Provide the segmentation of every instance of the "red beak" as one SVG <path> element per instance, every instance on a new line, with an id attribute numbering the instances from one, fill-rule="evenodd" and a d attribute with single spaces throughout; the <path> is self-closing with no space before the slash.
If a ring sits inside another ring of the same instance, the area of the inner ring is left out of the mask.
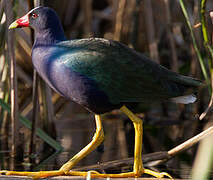
<path id="1" fill-rule="evenodd" d="M 28 27 L 29 25 L 29 14 L 27 14 L 22 17 L 13 22 L 9 27 L 9 29 L 18 28 L 24 27 Z"/>

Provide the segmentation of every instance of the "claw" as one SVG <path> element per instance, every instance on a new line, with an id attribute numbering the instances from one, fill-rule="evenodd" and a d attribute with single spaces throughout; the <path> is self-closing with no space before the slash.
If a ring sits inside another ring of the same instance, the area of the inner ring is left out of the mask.
<path id="1" fill-rule="evenodd" d="M 171 179 L 173 179 L 172 176 L 165 172 L 156 172 L 149 169 L 144 169 L 144 173 L 147 174 L 151 175 L 157 178 L 160 178 L 167 177 Z"/>
<path id="2" fill-rule="evenodd" d="M 163 172 L 159 173 L 163 176 L 161 177 L 170 177 L 168 178 L 173 179 L 172 176 L 165 172 Z"/>

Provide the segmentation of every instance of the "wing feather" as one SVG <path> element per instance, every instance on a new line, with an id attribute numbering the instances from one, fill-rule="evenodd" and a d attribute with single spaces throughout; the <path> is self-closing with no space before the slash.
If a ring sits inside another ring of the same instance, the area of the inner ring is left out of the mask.
<path id="1" fill-rule="evenodd" d="M 111 102 L 117 104 L 123 102 L 145 102 L 145 103 L 159 100 L 168 99 L 172 97 L 176 97 L 182 95 L 185 88 L 172 80 L 178 76 L 178 74 L 172 72 L 152 61 L 142 55 L 122 44 L 114 41 L 96 38 L 92 38 L 90 39 L 86 39 L 70 41 L 67 43 L 62 43 L 59 45 L 70 49 L 69 58 L 64 63 L 65 65 L 82 74 L 94 80 L 98 84 L 99 88 L 105 92 L 109 98 Z"/>

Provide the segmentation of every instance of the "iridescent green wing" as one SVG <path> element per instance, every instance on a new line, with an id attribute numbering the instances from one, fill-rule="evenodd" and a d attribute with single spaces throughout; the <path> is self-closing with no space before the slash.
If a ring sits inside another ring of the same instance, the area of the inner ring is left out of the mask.
<path id="1" fill-rule="evenodd" d="M 159 65 L 138 53 L 122 44 L 114 41 L 110 41 L 102 39 L 93 38 L 91 39 L 86 39 L 71 41 L 64 45 L 69 49 L 70 53 L 67 59 L 64 63 L 66 66 L 79 73 L 87 77 L 92 79 L 97 83 L 99 88 L 106 93 L 112 103 L 129 102 L 144 102 L 144 103 L 166 99 L 173 97 L 182 95 L 185 88 L 172 80 L 179 76 L 175 73 L 169 71 L 165 68 Z"/>

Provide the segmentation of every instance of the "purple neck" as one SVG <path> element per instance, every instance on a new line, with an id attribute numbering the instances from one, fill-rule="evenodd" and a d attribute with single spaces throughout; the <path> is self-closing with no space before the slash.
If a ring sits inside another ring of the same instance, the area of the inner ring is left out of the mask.
<path id="1" fill-rule="evenodd" d="M 48 29 L 44 29 L 37 31 L 39 30 L 35 30 L 35 40 L 34 45 L 36 44 L 40 44 L 45 45 L 52 44 L 57 42 L 66 40 L 66 38 L 62 27 L 61 24 L 58 24 L 53 27 L 49 27 Z"/>

